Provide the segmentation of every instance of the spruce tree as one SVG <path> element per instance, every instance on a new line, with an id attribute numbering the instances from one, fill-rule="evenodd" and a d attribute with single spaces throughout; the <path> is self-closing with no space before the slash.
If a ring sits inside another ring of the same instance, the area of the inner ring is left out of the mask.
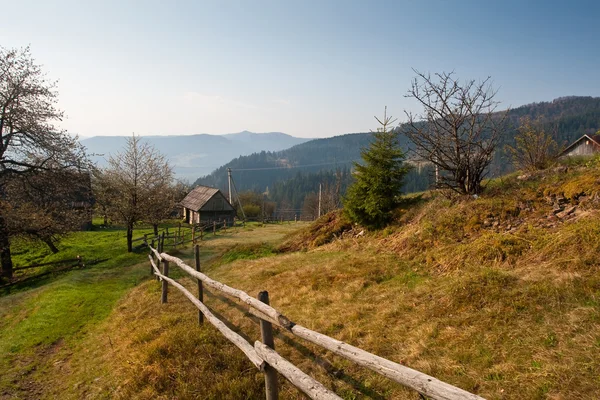
<path id="1" fill-rule="evenodd" d="M 373 133 L 374 139 L 370 146 L 361 152 L 363 163 L 354 162 L 355 172 L 355 179 L 353 183 L 348 189 L 344 203 L 344 209 L 348 217 L 354 222 L 372 228 L 381 228 L 391 221 L 393 211 L 399 204 L 403 179 L 410 168 L 404 164 L 404 153 L 399 146 L 398 133 L 390 126 L 396 121 L 388 117 L 386 107 L 383 119 L 375 118 L 381 126 Z"/>

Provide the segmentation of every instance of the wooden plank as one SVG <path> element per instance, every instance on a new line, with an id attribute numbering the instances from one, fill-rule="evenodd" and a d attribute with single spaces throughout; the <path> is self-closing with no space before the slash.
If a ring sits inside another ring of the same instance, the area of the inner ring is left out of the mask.
<path id="1" fill-rule="evenodd" d="M 291 330 L 293 334 L 310 342 L 321 346 L 337 354 L 362 366 L 366 367 L 418 392 L 432 399 L 439 400 L 485 400 L 481 397 L 441 381 L 433 377 L 410 368 L 396 363 L 368 352 L 361 349 L 298 325 L 294 325 Z"/>
<path id="2" fill-rule="evenodd" d="M 161 302 L 163 304 L 167 303 L 168 299 L 168 281 L 167 281 L 163 279 L 162 283 Z M 162 275 L 168 277 L 169 271 L 169 261 L 163 260 L 162 262 L 163 272 L 162 270 Z"/>
<path id="3" fill-rule="evenodd" d="M 195 245 L 194 247 L 195 265 L 196 271 L 201 272 L 200 255 L 200 250 L 198 245 Z M 202 280 L 198 279 L 197 278 L 198 300 L 203 303 L 203 287 Z M 201 311 L 199 311 L 198 316 L 198 322 L 200 325 L 203 323 L 204 319 L 203 315 Z"/>
<path id="4" fill-rule="evenodd" d="M 312 399 L 319 400 L 341 400 L 341 398 L 313 378 L 306 374 L 263 343 L 256 341 L 254 344 L 254 348 L 259 356 L 294 385 Z"/>
<path id="5" fill-rule="evenodd" d="M 240 290 L 232 288 L 220 282 L 216 281 L 186 265 L 183 261 L 176 257 L 171 256 L 166 253 L 161 253 L 162 259 L 172 262 L 190 275 L 198 279 L 202 280 L 204 284 L 238 299 L 262 312 L 274 320 L 278 321 L 278 325 L 283 327 L 289 330 L 293 323 L 288 319 L 276 310 L 269 306 L 252 297 Z"/>
<path id="6" fill-rule="evenodd" d="M 240 349 L 259 370 L 263 370 L 266 362 L 258 355 L 254 347 L 241 336 L 229 328 L 221 321 L 202 303 L 191 293 L 183 286 L 176 281 L 157 272 L 158 276 L 182 292 L 204 315 L 206 320 L 210 322 L 216 328 L 229 340 Z"/>

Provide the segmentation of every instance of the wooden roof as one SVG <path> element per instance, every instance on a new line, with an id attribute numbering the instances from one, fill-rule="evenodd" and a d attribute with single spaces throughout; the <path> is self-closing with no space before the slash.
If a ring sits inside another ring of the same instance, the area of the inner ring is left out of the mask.
<path id="1" fill-rule="evenodd" d="M 219 192 L 219 190 L 215 188 L 204 186 L 198 186 L 191 191 L 180 203 L 184 207 L 196 211 L 200 210 L 213 196 Z"/>
<path id="2" fill-rule="evenodd" d="M 599 147 L 600 147 L 600 134 L 590 135 L 584 134 L 583 136 L 578 139 L 566 148 L 562 153 L 562 154 L 566 154 L 570 151 L 580 142 L 584 139 L 590 140 L 592 143 Z"/>

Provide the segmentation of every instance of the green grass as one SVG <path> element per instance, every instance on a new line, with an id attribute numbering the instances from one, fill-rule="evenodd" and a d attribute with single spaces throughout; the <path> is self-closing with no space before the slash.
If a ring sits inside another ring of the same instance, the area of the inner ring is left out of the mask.
<path id="1" fill-rule="evenodd" d="M 23 240 L 13 242 L 12 249 L 15 266 L 59 260 L 83 256 L 86 268 L 51 274 L 39 279 L 33 279 L 4 290 L 0 298 L 0 371 L 0 392 L 16 397 L 64 397 L 62 393 L 54 392 L 53 387 L 60 387 L 67 392 L 72 391 L 71 398 L 80 398 L 85 387 L 97 385 L 95 380 L 107 376 L 110 364 L 93 364 L 117 339 L 111 337 L 126 330 L 121 325 L 107 331 L 102 330 L 107 318 L 118 310 L 118 304 L 131 289 L 150 279 L 147 250 L 127 254 L 125 231 L 120 227 L 100 228 L 96 226 L 92 231 L 74 233 L 62 239 L 58 246 L 61 251 L 53 255 L 46 246 Z M 244 259 L 262 257 L 272 252 L 271 243 L 299 225 L 282 224 L 262 227 L 252 225 L 243 229 L 238 228 L 207 235 L 201 243 L 201 258 L 203 263 L 226 251 L 232 245 L 241 241 L 257 243 L 243 246 L 228 253 L 228 257 Z M 169 250 L 171 254 L 190 259 L 193 254 L 189 246 L 183 249 Z M 148 293 L 149 310 L 159 302 L 160 294 L 155 290 Z M 235 380 L 233 370 L 230 378 L 223 380 L 222 389 L 230 382 L 238 381 L 238 392 L 243 393 L 244 380 Z M 217 334 L 211 333 L 200 340 L 223 342 Z M 149 233 L 152 229 L 136 229 L 134 238 Z M 90 360 L 88 346 L 97 346 L 98 353 Z M 54 268 L 50 266 L 25 271 L 35 274 Z M 68 365 L 68 376 L 62 375 L 63 371 L 57 370 L 56 366 Z M 149 363 L 166 350 L 155 350 L 154 356 L 148 355 Z M 184 275 L 175 268 L 171 276 L 178 278 Z M 168 335 L 179 335 L 176 328 Z M 229 349 L 223 357 L 231 358 Z M 153 279 L 150 283 L 156 290 L 156 283 Z M 67 382 L 67 387 L 59 385 Z"/>
<path id="2" fill-rule="evenodd" d="M 6 371 L 0 377 L 0 387 L 13 389 L 18 393 L 23 382 L 16 378 L 32 371 L 44 371 L 45 353 L 56 347 L 72 347 L 96 325 L 110 314 L 116 303 L 128 289 L 138 284 L 149 276 L 149 268 L 145 262 L 147 253 L 126 253 L 125 231 L 118 227 L 71 233 L 59 242 L 60 253 L 52 254 L 45 245 L 23 240 L 14 240 L 11 247 L 15 266 L 62 260 L 82 256 L 87 267 L 66 272 L 57 272 L 4 289 L 0 298 L 0 370 Z M 57 266 L 49 266 L 26 270 L 25 277 L 53 270 Z M 152 230 L 141 229 L 134 232 L 136 237 Z"/>

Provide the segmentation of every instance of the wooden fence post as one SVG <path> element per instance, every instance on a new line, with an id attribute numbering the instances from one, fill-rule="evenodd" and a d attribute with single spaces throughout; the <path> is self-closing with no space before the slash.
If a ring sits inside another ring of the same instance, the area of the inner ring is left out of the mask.
<path id="1" fill-rule="evenodd" d="M 265 376 L 265 386 L 266 400 L 278 400 L 277 371 L 266 363 L 264 372 Z M 261 319 L 260 322 L 261 337 L 263 344 L 264 344 L 274 350 L 274 342 L 272 330 L 272 324 L 269 322 Z M 261 291 L 258 295 L 258 300 L 268 305 L 269 305 L 269 297 L 267 291 Z"/>
<path id="2" fill-rule="evenodd" d="M 213 221 L 213 235 L 216 235 L 216 221 Z"/>
<path id="3" fill-rule="evenodd" d="M 163 304 L 167 303 L 168 289 L 168 283 L 167 281 L 163 279 L 162 282 L 162 288 L 161 303 Z M 169 262 L 163 259 L 162 264 L 162 271 L 163 275 L 168 277 L 169 269 Z"/>
<path id="4" fill-rule="evenodd" d="M 195 267 L 196 271 L 201 272 L 200 259 L 200 250 L 199 245 L 195 245 L 194 249 L 195 261 Z M 203 303 L 203 285 L 201 280 L 197 278 L 198 296 L 199 301 Z M 198 322 L 201 326 L 204 320 L 204 316 L 202 312 L 198 310 Z"/>
<path id="5" fill-rule="evenodd" d="M 192 239 L 192 244 L 194 245 L 196 244 L 196 240 L 195 235 L 196 228 L 193 224 L 192 227 L 192 233 L 191 231 Z"/>
<path id="6" fill-rule="evenodd" d="M 165 232 L 163 231 L 160 236 L 157 244 L 158 252 L 161 253 L 163 252 L 164 244 Z M 157 257 L 157 260 L 159 271 L 161 267 L 160 264 L 162 263 Z M 156 277 L 157 281 L 161 279 L 160 278 L 158 275 Z"/>

